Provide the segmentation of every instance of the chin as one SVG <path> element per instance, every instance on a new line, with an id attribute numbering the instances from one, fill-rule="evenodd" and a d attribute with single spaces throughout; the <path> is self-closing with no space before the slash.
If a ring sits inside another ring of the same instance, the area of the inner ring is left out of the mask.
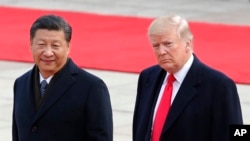
<path id="1" fill-rule="evenodd" d="M 168 72 L 172 72 L 172 71 L 174 68 L 172 66 L 164 64 L 165 65 L 160 65 L 162 69 L 163 69 Z"/>
<path id="2" fill-rule="evenodd" d="M 50 67 L 41 67 L 38 69 L 42 69 L 40 70 L 48 72 L 54 71 L 54 68 Z"/>

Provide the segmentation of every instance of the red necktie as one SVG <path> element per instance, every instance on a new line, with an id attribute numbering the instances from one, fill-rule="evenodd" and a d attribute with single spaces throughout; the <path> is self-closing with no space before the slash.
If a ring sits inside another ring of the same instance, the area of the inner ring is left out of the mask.
<path id="1" fill-rule="evenodd" d="M 163 126 L 164 126 L 167 115 L 171 104 L 171 99 L 173 87 L 172 83 L 175 81 L 173 74 L 170 74 L 168 77 L 168 81 L 164 91 L 160 102 L 156 113 L 153 125 L 153 128 L 151 141 L 159 141 Z"/>

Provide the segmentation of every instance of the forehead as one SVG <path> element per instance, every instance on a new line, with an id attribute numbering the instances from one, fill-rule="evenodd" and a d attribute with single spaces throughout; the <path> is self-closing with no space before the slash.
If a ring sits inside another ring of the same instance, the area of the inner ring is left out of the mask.
<path id="1" fill-rule="evenodd" d="M 165 31 L 166 30 L 176 29 L 178 27 L 178 23 L 175 21 L 173 21 L 173 19 L 169 17 L 161 17 L 156 19 L 150 24 L 149 29 L 149 34 L 152 34 L 160 32 L 163 30 Z"/>
<path id="2" fill-rule="evenodd" d="M 47 39 L 54 40 L 52 39 L 60 40 L 58 39 L 62 40 L 64 39 L 65 41 L 65 36 L 63 31 L 61 30 L 54 30 L 42 29 L 38 29 L 35 33 L 34 39 L 35 39 L 49 40 Z"/>
<path id="3" fill-rule="evenodd" d="M 175 29 L 166 29 L 168 30 L 163 30 L 153 33 L 155 34 L 150 34 L 149 37 L 150 41 L 153 42 L 168 41 L 173 41 L 177 39 L 178 37 L 177 33 Z"/>
<path id="4" fill-rule="evenodd" d="M 165 19 L 161 19 L 157 20 L 150 25 L 148 33 L 149 36 L 153 35 L 153 36 L 157 35 L 155 36 L 164 35 L 169 35 L 176 34 L 177 32 L 177 25 L 169 23 L 168 21 L 165 21 Z"/>
<path id="5" fill-rule="evenodd" d="M 174 34 L 177 32 L 177 27 L 173 26 L 165 25 L 158 25 L 158 26 L 156 25 L 152 27 L 151 28 L 149 31 L 149 35 L 164 35 L 169 34 L 167 35 Z"/>

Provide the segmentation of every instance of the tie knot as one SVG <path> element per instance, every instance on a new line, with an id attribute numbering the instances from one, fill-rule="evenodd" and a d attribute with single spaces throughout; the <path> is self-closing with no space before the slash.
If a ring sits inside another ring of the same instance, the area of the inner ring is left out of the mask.
<path id="1" fill-rule="evenodd" d="M 170 74 L 168 77 L 168 83 L 172 83 L 176 80 L 173 74 Z"/>
<path id="2" fill-rule="evenodd" d="M 41 83 L 41 87 L 46 87 L 48 85 L 46 81 L 47 80 L 43 80 Z"/>

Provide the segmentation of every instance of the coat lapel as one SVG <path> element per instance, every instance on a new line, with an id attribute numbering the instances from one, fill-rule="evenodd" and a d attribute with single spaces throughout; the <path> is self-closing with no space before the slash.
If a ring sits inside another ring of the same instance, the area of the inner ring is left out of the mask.
<path id="1" fill-rule="evenodd" d="M 154 108 L 155 102 L 158 96 L 160 87 L 163 81 L 166 74 L 166 72 L 158 66 L 156 66 L 151 70 L 141 74 L 142 77 L 139 82 L 139 86 L 143 86 L 143 88 L 139 88 L 140 92 L 139 93 L 140 98 L 140 103 L 144 105 L 142 106 L 140 106 L 140 113 L 144 113 L 143 114 L 139 114 L 137 118 L 140 118 L 143 122 L 143 128 L 146 128 L 145 139 L 146 140 L 150 140 L 151 134 L 152 121 L 154 112 Z"/>
<path id="2" fill-rule="evenodd" d="M 195 86 L 199 84 L 200 82 L 200 68 L 198 59 L 194 56 L 194 61 L 182 84 L 173 102 L 168 115 L 163 131 L 163 133 L 168 131 L 167 130 L 172 126 L 174 126 L 174 123 L 176 120 L 181 114 L 184 109 L 185 111 L 186 106 L 191 102 L 194 97 L 195 99 L 196 91 Z"/>
<path id="3" fill-rule="evenodd" d="M 24 87 L 27 87 L 23 89 L 28 91 L 24 92 L 26 94 L 27 98 L 24 98 L 28 100 L 25 100 L 26 105 L 25 103 L 24 105 L 28 107 L 25 109 L 29 109 L 31 110 L 27 110 L 31 112 L 26 113 L 31 115 L 30 117 L 34 118 L 32 117 L 35 115 L 36 111 L 36 105 L 34 99 L 35 99 L 34 88 L 34 84 L 33 80 L 35 79 L 33 79 L 35 72 L 35 67 L 33 67 L 32 71 L 30 71 L 26 81 L 27 82 L 29 83 L 24 83 Z"/>
<path id="4" fill-rule="evenodd" d="M 40 106 L 37 112 L 36 116 L 33 121 L 33 123 L 37 120 L 48 110 L 54 105 L 57 101 L 58 100 L 64 95 L 66 90 L 73 84 L 74 80 L 72 76 L 72 74 L 77 73 L 77 67 L 70 59 L 67 65 L 66 63 L 65 69 L 64 67 L 61 73 L 55 78 L 55 83 L 53 83 L 49 90 L 47 94 L 47 96 L 43 101 Z"/>

